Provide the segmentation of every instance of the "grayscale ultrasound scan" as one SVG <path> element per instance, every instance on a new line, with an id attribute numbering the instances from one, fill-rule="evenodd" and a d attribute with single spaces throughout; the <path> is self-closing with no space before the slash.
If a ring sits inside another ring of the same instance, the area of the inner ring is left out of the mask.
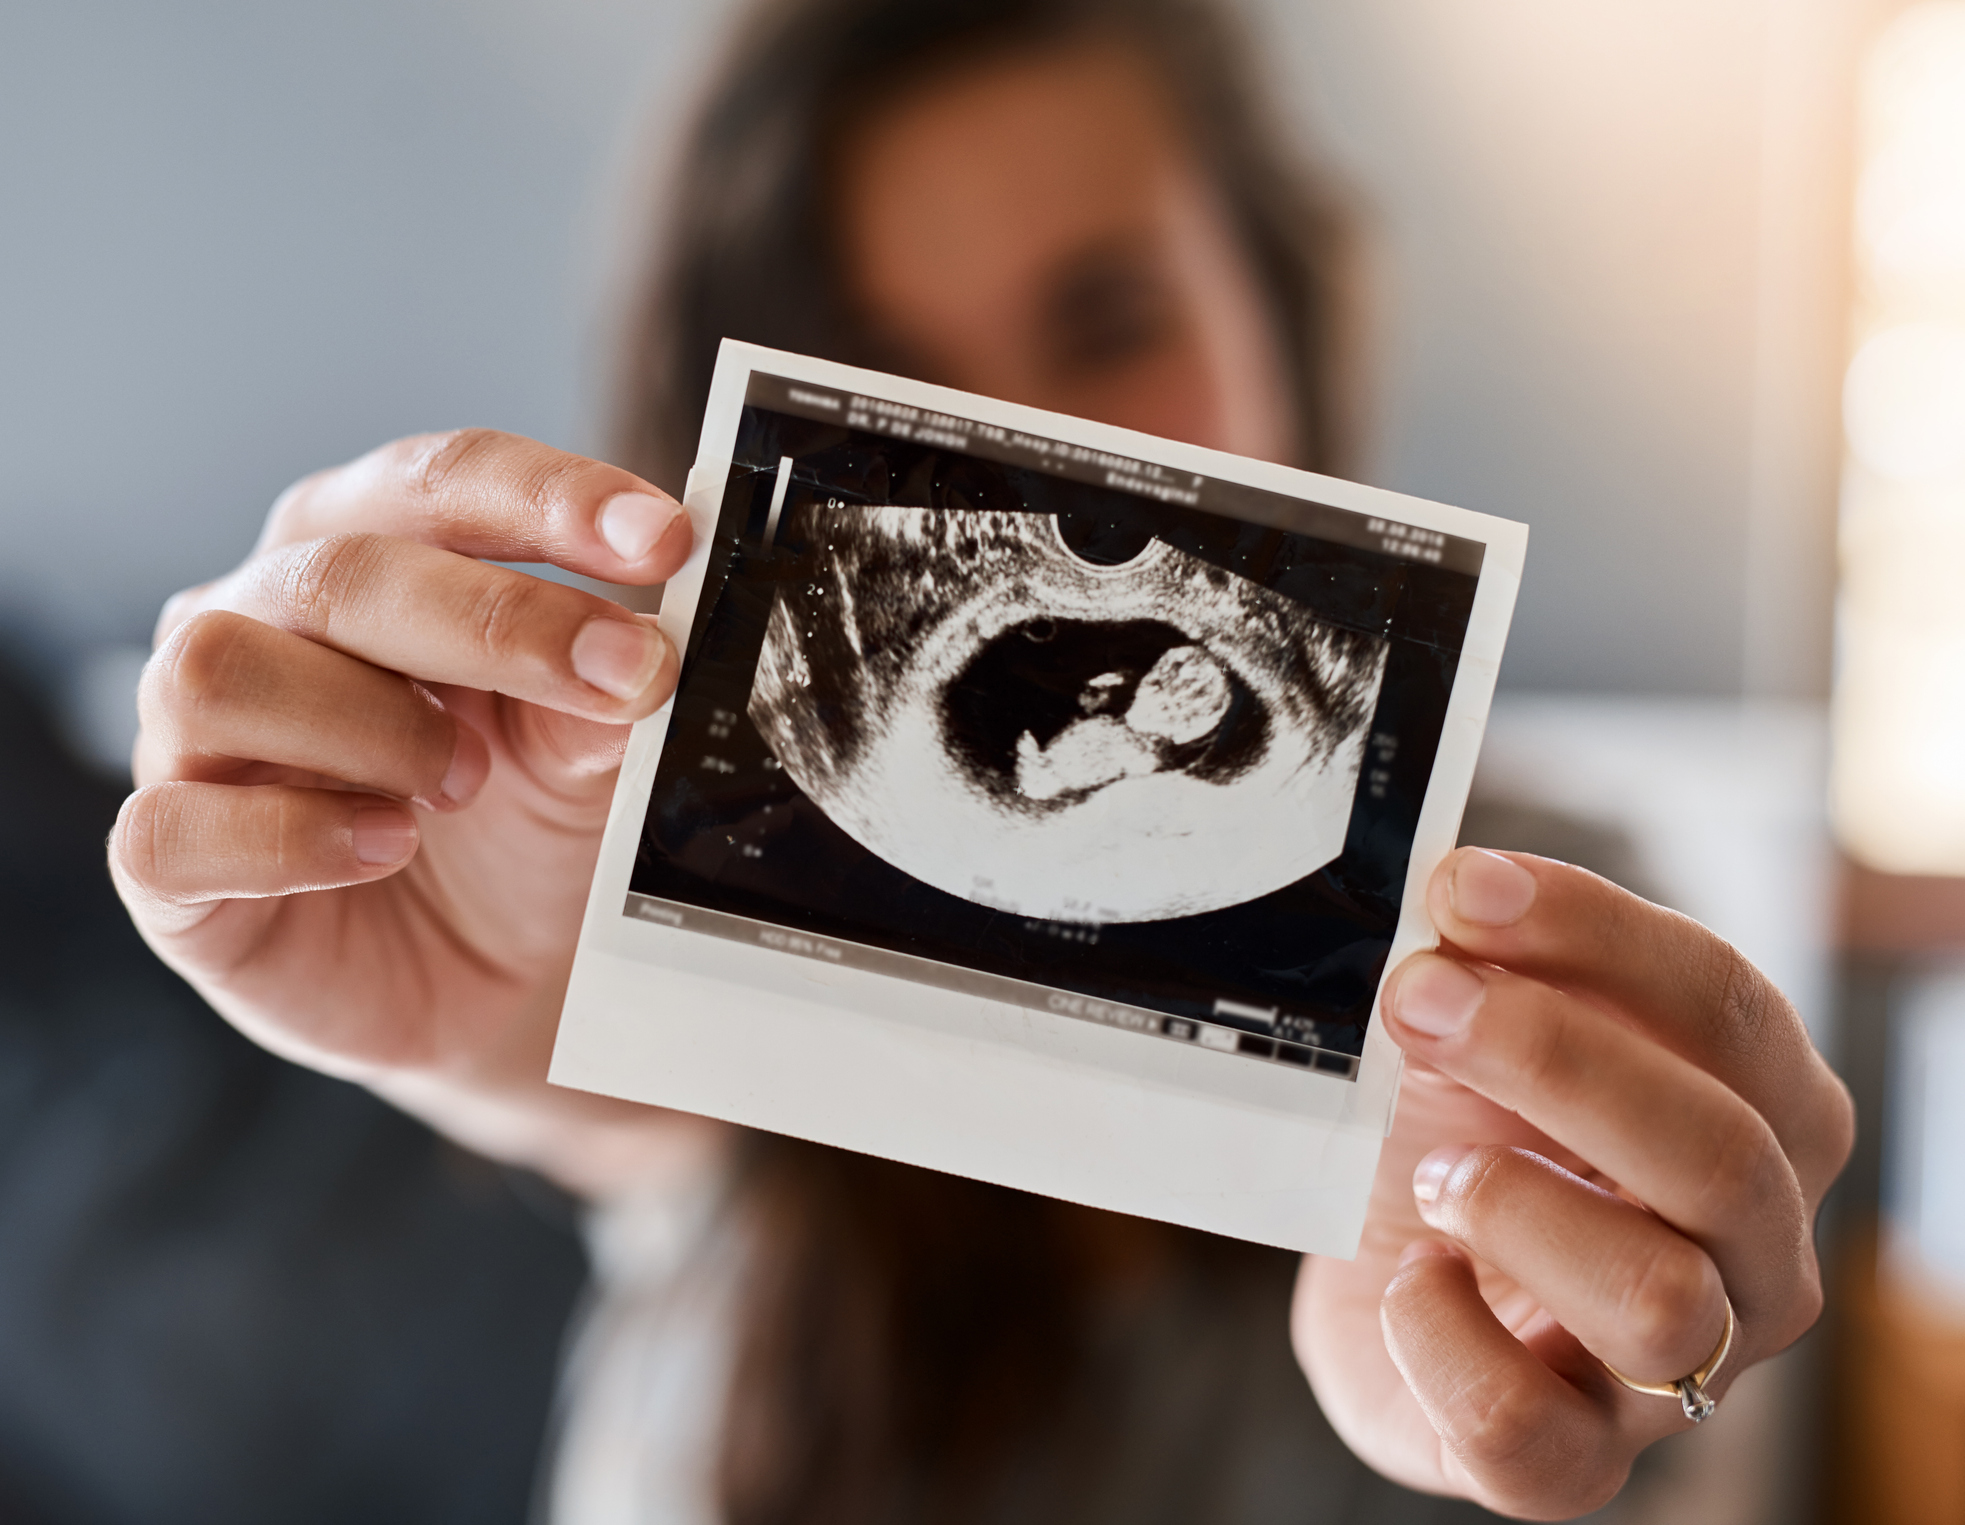
<path id="1" fill-rule="evenodd" d="M 760 374 L 753 376 L 630 886 L 628 915 L 798 951 L 817 950 L 910 977 L 1271 1062 L 1354 1076 L 1377 985 L 1398 921 L 1409 859 L 1474 600 L 1484 546 L 1316 503 Z"/>
<path id="2" fill-rule="evenodd" d="M 777 587 L 746 714 L 792 783 L 855 841 L 905 873 L 951 895 L 1011 915 L 1092 925 L 1171 920 L 1251 901 L 1319 869 L 1340 854 L 1384 665 L 1386 640 L 1320 621 L 1295 601 L 1156 539 L 1118 566 L 1085 560 L 1064 543 L 1055 514 L 852 504 L 833 497 L 802 506 L 783 533 L 810 549 L 811 578 Z"/>

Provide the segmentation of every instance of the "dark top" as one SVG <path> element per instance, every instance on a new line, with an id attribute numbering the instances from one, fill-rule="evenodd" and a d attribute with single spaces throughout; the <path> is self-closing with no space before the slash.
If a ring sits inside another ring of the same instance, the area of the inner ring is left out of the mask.
<path id="1" fill-rule="evenodd" d="M 237 1035 L 144 948 L 108 883 L 101 846 L 121 795 L 67 758 L 17 678 L 0 674 L 0 946 L 0 1520 L 10 1525 L 311 1525 L 316 1522 L 518 1525 L 530 1512 L 561 1346 L 587 1271 L 568 1202 L 544 1183 L 469 1156 L 361 1090 L 284 1063 Z M 1284 1256 L 1246 1288 L 1181 1286 L 1095 1336 L 1090 1363 L 1042 1458 L 1004 1480 L 1006 1517 L 1165 1525 L 1441 1525 L 1493 1517 L 1469 1505 L 1410 1493 L 1375 1477 L 1329 1431 L 1289 1353 L 1285 1333 L 1291 1266 Z"/>
<path id="2" fill-rule="evenodd" d="M 14 1525 L 228 1525 L 232 1522 L 517 1525 L 526 1518 L 563 1332 L 587 1270 L 566 1202 L 542 1184 L 475 1160 L 361 1090 L 276 1060 L 225 1025 L 142 945 L 108 882 L 102 845 L 122 794 L 69 762 L 16 678 L 0 677 L 0 1057 L 0 1519 Z"/>

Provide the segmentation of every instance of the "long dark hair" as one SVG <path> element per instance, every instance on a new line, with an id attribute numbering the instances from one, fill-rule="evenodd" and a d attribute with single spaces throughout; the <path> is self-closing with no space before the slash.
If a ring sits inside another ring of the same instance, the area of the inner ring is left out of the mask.
<path id="1" fill-rule="evenodd" d="M 765 0 L 738 30 L 719 82 L 702 105 L 674 183 L 663 198 L 657 260 L 623 344 L 613 440 L 617 462 L 678 488 L 691 461 L 719 341 L 729 337 L 858 364 L 879 360 L 840 280 L 829 217 L 830 157 L 844 127 L 903 80 L 989 52 L 1036 47 L 1088 34 L 1114 36 L 1137 47 L 1171 90 L 1203 164 L 1221 195 L 1268 302 L 1294 403 L 1295 464 L 1339 474 L 1351 467 L 1359 424 L 1350 315 L 1356 311 L 1351 218 L 1328 182 L 1297 160 L 1266 101 L 1238 26 L 1211 0 Z"/>
<path id="2" fill-rule="evenodd" d="M 719 1487 L 729 1525 L 821 1525 L 981 1518 L 1009 1468 L 1027 1463 L 1085 1360 L 1087 1331 L 1105 1303 L 1147 1284 L 1229 1287 L 1246 1275 L 1288 1275 L 1275 1253 L 781 1138 L 752 1134 L 744 1145 L 737 1200 L 753 1252 L 724 1427 Z M 691 457 L 720 339 L 727 336 L 860 364 L 879 360 L 840 279 L 827 212 L 832 154 L 853 103 L 879 99 L 884 85 L 992 52 L 1051 45 L 1091 33 L 1135 45 L 1170 89 L 1262 285 L 1292 390 L 1297 464 L 1342 471 L 1353 433 L 1346 403 L 1347 224 L 1327 190 L 1295 162 L 1262 102 L 1239 30 L 1208 0 L 769 0 L 746 19 L 686 146 L 679 180 L 662 202 L 666 236 L 624 349 L 614 458 L 655 481 L 678 488 Z"/>

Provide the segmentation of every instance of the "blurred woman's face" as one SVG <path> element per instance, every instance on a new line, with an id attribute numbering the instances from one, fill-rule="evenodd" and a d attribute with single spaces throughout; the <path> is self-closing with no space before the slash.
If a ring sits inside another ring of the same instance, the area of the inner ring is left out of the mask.
<path id="1" fill-rule="evenodd" d="M 1238 453 L 1277 460 L 1289 458 L 1294 441 L 1283 366 L 1256 278 L 1163 90 L 1148 66 L 1122 44 L 1091 41 L 999 57 L 947 72 L 882 106 L 845 139 L 839 162 L 842 253 L 854 297 L 896 365 L 923 379 Z"/>

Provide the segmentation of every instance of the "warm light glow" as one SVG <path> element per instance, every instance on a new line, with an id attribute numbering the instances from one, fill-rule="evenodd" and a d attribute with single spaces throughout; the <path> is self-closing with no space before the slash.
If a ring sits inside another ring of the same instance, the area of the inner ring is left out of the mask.
<path id="1" fill-rule="evenodd" d="M 1965 263 L 1965 167 L 1957 150 L 1940 143 L 1901 143 L 1871 162 L 1857 210 L 1860 247 L 1869 269 L 1888 279 L 1913 280 L 1923 275 L 1941 276 Z"/>
<path id="2" fill-rule="evenodd" d="M 1850 366 L 1845 383 L 1845 423 L 1850 451 L 1858 463 L 1879 475 L 1902 483 L 1939 482 L 1965 468 L 1965 326 L 1904 322 L 1876 334 L 1863 345 Z"/>
<path id="3" fill-rule="evenodd" d="M 1843 497 L 1835 729 L 1834 809 L 1838 835 L 1851 853 L 1881 870 L 1965 875 L 1965 0 L 1933 0 L 1902 12 L 1876 44 L 1864 78 L 1862 164 L 1857 206 L 1858 302 L 1843 405 L 1848 448 Z"/>

